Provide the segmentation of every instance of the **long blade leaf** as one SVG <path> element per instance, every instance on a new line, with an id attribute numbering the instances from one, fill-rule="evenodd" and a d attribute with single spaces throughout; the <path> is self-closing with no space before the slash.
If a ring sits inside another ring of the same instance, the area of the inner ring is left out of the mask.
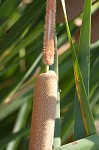
<path id="1" fill-rule="evenodd" d="M 73 45 L 71 36 L 69 27 L 67 19 L 65 4 L 64 0 L 61 0 L 64 14 L 66 26 L 68 39 L 71 47 L 72 56 L 73 60 L 74 70 L 74 75 L 75 79 L 76 87 L 78 98 L 80 105 L 83 118 L 85 129 L 87 133 L 87 136 L 93 134 L 97 133 L 96 132 L 96 131 L 93 118 L 92 113 L 90 108 L 88 99 L 85 87 L 82 76 L 78 61 L 76 53 Z"/>
<path id="2" fill-rule="evenodd" d="M 99 135 L 96 134 L 87 138 L 84 138 L 80 140 L 70 143 L 55 149 L 53 150 L 98 150 L 99 148 Z"/>
<path id="3" fill-rule="evenodd" d="M 90 38 L 91 22 L 91 5 L 92 1 L 90 0 L 86 0 L 85 3 L 83 14 L 82 29 L 81 27 L 80 41 L 79 48 L 78 53 L 79 51 L 78 58 L 79 64 L 81 71 L 82 76 L 86 91 L 86 93 L 89 99 L 89 84 L 90 68 Z M 83 116 L 82 115 L 80 105 L 78 99 L 78 98 L 76 95 L 75 102 L 75 113 L 74 130 L 74 139 L 77 140 L 77 139 L 85 137 L 87 134 L 84 128 L 84 124 L 82 121 Z M 78 123 L 79 125 L 79 129 L 78 127 L 77 129 Z M 83 123 L 79 123 L 79 121 Z"/>

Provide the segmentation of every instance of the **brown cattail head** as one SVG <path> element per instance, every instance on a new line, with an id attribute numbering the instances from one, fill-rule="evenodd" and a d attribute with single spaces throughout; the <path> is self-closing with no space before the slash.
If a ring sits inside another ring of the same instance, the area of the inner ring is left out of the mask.
<path id="1" fill-rule="evenodd" d="M 56 4 L 56 0 L 47 0 L 46 10 L 45 23 L 44 39 L 43 48 L 43 61 L 45 65 L 49 65 L 53 64 L 54 60 L 54 32 L 55 20 Z"/>
<path id="2" fill-rule="evenodd" d="M 48 73 L 44 73 L 40 75 L 39 76 L 36 82 L 34 90 L 34 101 L 33 108 L 32 119 L 31 128 L 30 139 L 29 150 L 51 150 L 52 148 L 53 138 L 54 132 L 54 128 L 55 116 L 56 108 L 57 90 L 57 77 L 54 71 L 49 71 Z"/>

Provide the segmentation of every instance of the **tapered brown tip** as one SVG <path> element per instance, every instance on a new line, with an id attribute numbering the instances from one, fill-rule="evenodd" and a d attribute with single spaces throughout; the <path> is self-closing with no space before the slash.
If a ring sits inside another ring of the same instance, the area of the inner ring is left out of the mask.
<path id="1" fill-rule="evenodd" d="M 44 38 L 43 47 L 43 61 L 45 65 L 52 65 L 54 61 L 54 32 L 55 20 L 56 4 L 56 0 L 47 0 L 46 9 L 45 24 Z"/>

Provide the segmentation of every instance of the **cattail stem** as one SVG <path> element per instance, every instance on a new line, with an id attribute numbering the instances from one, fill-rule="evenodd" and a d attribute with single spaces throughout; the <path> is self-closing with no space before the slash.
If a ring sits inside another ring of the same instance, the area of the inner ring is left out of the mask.
<path id="1" fill-rule="evenodd" d="M 54 143 L 53 144 L 54 148 L 56 148 L 60 146 L 61 144 L 61 131 L 60 116 L 60 92 L 58 87 L 57 89 L 57 96 L 56 105 L 56 109 L 55 124 L 54 139 Z M 57 36 L 55 36 L 55 60 L 54 64 L 55 72 L 56 72 L 58 81 L 59 81 L 59 77 L 58 66 L 58 58 L 57 43 Z"/>
<path id="2" fill-rule="evenodd" d="M 54 61 L 54 32 L 55 20 L 56 4 L 56 0 L 47 0 L 46 10 L 45 23 L 44 39 L 43 48 L 43 61 L 45 65 L 52 65 Z"/>
<path id="3" fill-rule="evenodd" d="M 47 66 L 49 65 L 45 66 L 45 72 L 48 72 L 49 70 L 49 66 Z"/>
<path id="4" fill-rule="evenodd" d="M 54 130 L 55 116 L 56 108 L 57 90 L 57 77 L 55 72 L 53 71 L 49 71 L 49 72 L 41 74 L 38 78 L 35 85 L 34 94 L 34 103 L 33 108 L 32 121 L 31 128 L 30 139 L 29 150 L 51 150 L 52 148 L 53 138 L 54 134 Z"/>

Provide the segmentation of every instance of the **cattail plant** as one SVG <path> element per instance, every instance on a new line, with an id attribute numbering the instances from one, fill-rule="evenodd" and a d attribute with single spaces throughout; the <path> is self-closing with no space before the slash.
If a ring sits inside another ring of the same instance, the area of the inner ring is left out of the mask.
<path id="1" fill-rule="evenodd" d="M 54 126 L 56 109 L 57 91 L 57 77 L 55 72 L 53 71 L 49 71 L 46 73 L 44 73 L 39 76 L 36 82 L 35 88 L 34 91 L 34 101 L 32 119 L 32 123 L 31 128 L 30 139 L 29 150 L 48 150 L 52 149 L 53 140 L 54 130 Z M 54 60 L 54 30 L 55 18 L 56 4 L 56 0 L 47 0 L 46 10 L 46 14 L 45 21 L 46 19 L 44 35 L 43 52 L 43 60 L 44 64 L 48 66 L 52 64 L 53 64 Z"/>
<path id="2" fill-rule="evenodd" d="M 45 25 L 44 37 L 43 50 L 43 61 L 45 65 L 49 65 L 53 64 L 54 60 L 54 30 L 55 20 L 56 4 L 56 0 L 47 0 L 46 10 Z"/>
<path id="3" fill-rule="evenodd" d="M 48 150 L 52 149 L 53 138 L 54 132 L 54 128 L 55 116 L 56 108 L 57 90 L 57 77 L 55 72 L 53 71 L 49 71 L 49 72 L 41 74 L 38 78 L 35 85 L 34 94 L 34 101 L 33 108 L 32 121 L 31 128 L 30 139 L 29 150 Z"/>
<path id="4" fill-rule="evenodd" d="M 74 17 L 80 17 L 82 23 L 80 32 L 79 43 L 75 43 L 74 37 L 77 30 L 79 29 L 75 23 L 75 18 L 68 23 L 69 14 L 67 18 L 68 11 L 69 9 L 73 13 L 72 7 L 68 7 L 68 3 L 73 6 L 73 2 L 78 10 L 79 7 L 80 0 L 72 1 L 74 0 L 23 0 L 1 0 L 0 3 L 0 150 L 15 150 L 19 149 L 23 150 L 27 149 L 32 150 L 52 150 L 99 150 L 99 132 L 95 125 L 97 123 L 99 124 L 98 118 L 99 96 L 99 56 L 98 57 L 99 42 L 90 45 L 91 21 L 91 15 L 92 13 L 92 19 L 97 12 L 98 14 L 99 5 L 97 0 L 82 0 L 83 2 L 85 1 L 83 12 L 82 13 Z M 62 15 L 64 12 L 65 24 L 58 24 L 57 32 L 59 41 L 58 45 L 59 49 L 57 50 L 57 38 L 54 33 L 56 32 L 54 27 L 55 23 L 56 3 L 61 2 L 62 4 L 63 12 L 59 11 L 58 14 Z M 23 47 L 26 51 L 24 58 L 27 64 L 25 73 L 23 75 L 19 70 L 19 61 L 22 61 L 18 54 Z M 43 49 L 43 60 L 44 64 L 40 64 L 42 56 L 41 51 L 41 44 L 42 40 L 41 37 L 43 28 L 42 23 L 42 17 L 45 11 L 44 12 L 45 1 L 47 2 L 46 9 L 45 25 Z M 34 96 L 30 137 L 29 147 L 28 145 L 29 135 L 29 126 L 27 129 L 28 120 L 30 120 L 31 104 L 32 89 L 34 86 Z M 35 88 L 34 85 L 35 73 L 39 68 L 42 72 L 46 69 L 46 73 L 39 75 L 36 81 Z M 69 46 L 68 49 L 65 45 L 65 25 L 66 27 L 66 42 Z M 59 80 L 59 89 L 57 83 Z M 58 64 L 58 56 L 59 56 L 59 65 Z M 58 51 L 62 54 L 58 55 Z M 95 120 L 94 124 L 93 113 Z M 25 3 L 31 3 L 29 5 Z M 99 22 L 94 22 L 96 24 Z M 95 17 L 92 21 L 93 22 Z"/>

